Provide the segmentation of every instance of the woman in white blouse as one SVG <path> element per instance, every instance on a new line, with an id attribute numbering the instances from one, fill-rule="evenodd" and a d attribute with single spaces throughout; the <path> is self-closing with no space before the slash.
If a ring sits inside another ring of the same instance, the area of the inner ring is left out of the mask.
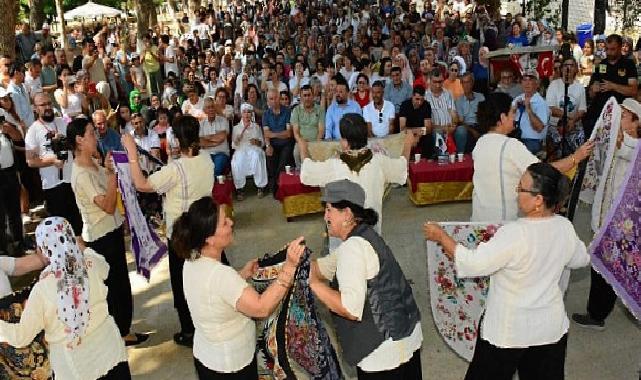
<path id="1" fill-rule="evenodd" d="M 508 136 L 514 129 L 515 110 L 511 108 L 512 99 L 509 95 L 501 93 L 494 93 L 478 106 L 477 118 L 482 136 L 478 140 L 472 153 L 474 162 L 472 215 L 471 220 L 481 222 L 494 222 L 514 220 L 518 217 L 517 196 L 513 191 L 526 168 L 530 165 L 539 161 L 537 157 L 530 153 L 520 141 Z M 551 164 L 562 172 L 567 172 L 590 155 L 594 142 L 588 141 L 573 154 Z"/>
<path id="2" fill-rule="evenodd" d="M 103 257 L 90 248 L 82 249 L 77 243 L 70 224 L 62 217 L 50 217 L 41 222 L 36 230 L 37 254 L 46 266 L 30 294 L 19 323 L 8 323 L 0 320 L 0 340 L 16 347 L 23 347 L 30 343 L 40 331 L 44 330 L 46 339 L 49 345 L 49 356 L 52 369 L 57 379 L 74 380 L 127 380 L 131 378 L 125 346 L 114 320 L 109 314 L 106 300 L 107 288 L 104 282 L 108 274 L 109 266 Z"/>
<path id="3" fill-rule="evenodd" d="M 565 218 L 554 214 L 555 208 L 566 199 L 569 191 L 568 179 L 551 165 L 544 163 L 535 163 L 529 166 L 512 192 L 517 194 L 519 208 L 524 216 L 501 227 L 488 242 L 480 244 L 475 251 L 458 244 L 436 224 L 427 222 L 424 227 L 425 237 L 442 245 L 445 254 L 454 261 L 457 273 L 461 277 L 490 276 L 490 285 L 485 313 L 482 320 L 473 358 L 466 375 L 467 380 L 481 379 L 510 380 L 518 369 L 520 379 L 541 379 L 552 380 L 564 378 L 564 366 L 569 324 L 559 283 L 563 271 L 567 268 L 573 269 L 588 265 L 589 259 L 585 245 L 578 237 L 571 222 Z"/>
<path id="4" fill-rule="evenodd" d="M 92 121 L 85 118 L 77 118 L 67 125 L 67 137 L 74 156 L 71 178 L 71 184 L 83 222 L 82 239 L 93 250 L 104 257 L 108 265 L 108 274 L 104 284 L 108 287 L 107 300 L 108 308 L 128 346 L 144 342 L 149 337 L 145 334 L 134 334 L 130 332 L 133 314 L 133 300 L 127 264 L 123 219 L 116 206 L 118 196 L 116 176 L 113 170 L 112 162 L 108 153 L 105 167 L 99 166 L 93 158 L 98 156 L 96 134 Z"/>
<path id="5" fill-rule="evenodd" d="M 76 76 L 70 75 L 67 68 L 62 68 L 58 78 L 62 84 L 62 87 L 55 90 L 54 95 L 56 102 L 60 105 L 63 116 L 73 118 L 84 113 L 88 115 L 89 109 L 89 104 L 86 97 L 77 91 L 77 86 L 81 85 L 77 81 Z"/>
<path id="6" fill-rule="evenodd" d="M 410 286 L 392 252 L 374 228 L 379 215 L 371 208 L 365 208 L 365 192 L 361 186 L 348 180 L 339 180 L 326 185 L 321 199 L 325 205 L 325 218 L 330 236 L 341 239 L 341 244 L 333 252 L 313 263 L 309 286 L 316 297 L 332 311 L 334 324 L 342 349 L 343 357 L 349 364 L 357 367 L 358 379 L 381 379 L 422 380 L 420 353 L 423 338 L 419 312 Z"/>
<path id="7" fill-rule="evenodd" d="M 244 188 L 247 176 L 253 176 L 255 184 L 258 189 L 258 198 L 262 198 L 264 193 L 263 190 L 268 181 L 265 152 L 262 148 L 264 144 L 263 134 L 262 129 L 253 120 L 253 108 L 249 103 L 244 103 L 241 107 L 241 121 L 233 127 L 232 136 L 232 147 L 235 151 L 232 157 L 231 164 L 233 178 L 235 187 L 237 191 L 237 199 L 240 201 L 244 199 Z"/>
<path id="8" fill-rule="evenodd" d="M 302 236 L 291 242 L 287 250 L 287 258 L 277 278 L 262 294 L 258 294 L 246 281 L 257 270 L 257 259 L 251 260 L 239 272 L 221 262 L 222 253 L 233 241 L 233 222 L 217 209 L 212 198 L 208 196 L 195 201 L 175 222 L 171 238 L 176 253 L 186 261 L 184 265 L 184 291 L 195 326 L 193 349 L 196 371 L 200 380 L 213 379 L 240 379 L 245 380 L 258 379 L 256 357 L 256 327 L 252 318 L 265 318 L 272 312 L 283 298 L 292 284 L 297 265 L 305 248 Z"/>
<path id="9" fill-rule="evenodd" d="M 199 137 L 200 123 L 191 115 L 177 117 L 172 124 L 170 141 L 177 140 L 180 152 L 180 158 L 172 159 L 170 163 L 151 175 L 147 179 L 140 167 L 136 143 L 132 135 L 126 133 L 122 138 L 122 143 L 127 151 L 133 183 L 139 192 L 159 193 L 164 195 L 162 208 L 167 230 L 166 236 L 171 236 L 174 221 L 196 200 L 204 196 L 211 196 L 214 182 L 214 171 L 212 159 L 206 154 L 200 154 Z M 194 327 L 188 306 L 185 299 L 183 289 L 183 269 L 184 259 L 180 258 L 173 249 L 171 238 L 168 242 L 170 276 L 174 306 L 177 310 L 180 322 L 181 330 L 174 335 L 174 340 L 178 345 L 191 346 L 193 342 Z"/>

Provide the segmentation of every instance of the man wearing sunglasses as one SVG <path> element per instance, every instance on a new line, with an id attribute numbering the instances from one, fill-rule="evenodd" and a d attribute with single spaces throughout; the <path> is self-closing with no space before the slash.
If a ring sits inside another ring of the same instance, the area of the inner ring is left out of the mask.
<path id="1" fill-rule="evenodd" d="M 384 100 L 384 90 L 385 84 L 381 81 L 375 81 L 372 86 L 371 91 L 372 100 L 363 108 L 363 116 L 367 124 L 369 137 L 377 137 L 381 138 L 393 133 L 395 114 L 395 108 L 393 103 L 387 100 Z"/>

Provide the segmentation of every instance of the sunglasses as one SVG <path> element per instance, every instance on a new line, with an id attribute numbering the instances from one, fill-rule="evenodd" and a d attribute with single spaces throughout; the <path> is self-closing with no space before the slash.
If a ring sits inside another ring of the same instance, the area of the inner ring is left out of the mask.
<path id="1" fill-rule="evenodd" d="M 379 121 L 377 122 L 382 123 L 383 121 L 383 115 L 382 111 L 380 111 L 378 117 L 379 117 Z"/>

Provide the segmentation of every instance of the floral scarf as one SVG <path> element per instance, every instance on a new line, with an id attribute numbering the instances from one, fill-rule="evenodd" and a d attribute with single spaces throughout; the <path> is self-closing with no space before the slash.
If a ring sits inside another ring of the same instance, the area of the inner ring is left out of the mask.
<path id="1" fill-rule="evenodd" d="M 65 332 L 67 336 L 67 347 L 72 348 L 76 345 L 80 344 L 81 338 L 85 335 L 89 319 L 89 293 L 88 268 L 83 255 L 77 243 L 71 226 L 66 219 L 59 217 L 49 217 L 41 222 L 36 229 L 35 233 L 37 246 L 49 260 L 49 264 L 42 272 L 39 278 L 43 279 L 53 275 L 57 281 L 57 302 L 58 318 L 65 326 Z"/>
<path id="2" fill-rule="evenodd" d="M 350 150 L 345 152 L 340 155 L 340 159 L 348 166 L 350 170 L 354 172 L 359 173 L 362 168 L 373 158 L 373 153 L 369 148 L 365 148 L 360 150 Z"/>

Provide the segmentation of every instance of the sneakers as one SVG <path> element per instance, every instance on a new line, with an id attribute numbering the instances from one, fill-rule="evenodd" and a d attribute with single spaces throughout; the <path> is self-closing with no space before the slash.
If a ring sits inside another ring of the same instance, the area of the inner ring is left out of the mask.
<path id="1" fill-rule="evenodd" d="M 579 327 L 587 328 L 599 331 L 605 331 L 605 325 L 604 321 L 598 321 L 592 318 L 588 313 L 584 314 L 575 313 L 572 315 L 572 319 Z"/>

